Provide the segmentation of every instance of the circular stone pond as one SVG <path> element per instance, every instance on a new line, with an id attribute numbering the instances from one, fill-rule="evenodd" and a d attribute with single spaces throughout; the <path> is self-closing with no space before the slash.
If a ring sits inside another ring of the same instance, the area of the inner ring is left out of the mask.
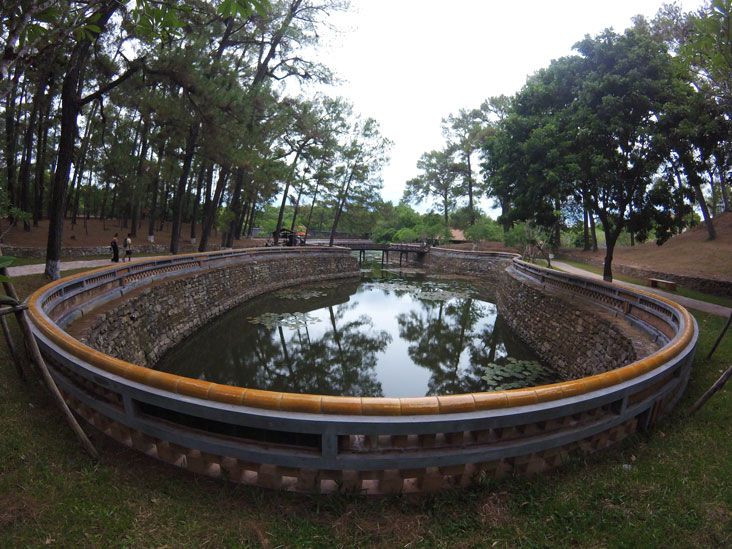
<path id="1" fill-rule="evenodd" d="M 495 287 L 476 277 L 430 276 L 422 272 L 383 269 L 376 263 L 369 269 L 363 269 L 360 278 L 295 286 L 256 297 L 227 312 L 188 337 L 164 356 L 155 368 L 169 373 L 229 385 L 275 391 L 329 395 L 372 397 L 414 397 L 471 393 L 543 385 L 561 380 L 552 369 L 542 365 L 533 350 L 516 336 L 501 315 L 495 303 Z"/>
<path id="2" fill-rule="evenodd" d="M 397 251 L 422 262 L 430 276 L 417 284 L 418 275 L 360 280 L 359 263 L 347 248 L 314 248 L 237 250 L 144 259 L 62 279 L 40 289 L 27 300 L 32 329 L 52 375 L 71 410 L 99 431 L 154 458 L 198 473 L 262 487 L 309 492 L 355 491 L 373 494 L 430 491 L 511 474 L 531 475 L 555 467 L 573 454 L 597 451 L 653 424 L 673 407 L 685 389 L 692 367 L 698 332 L 694 319 L 685 309 L 663 298 L 530 265 L 509 254 L 400 247 Z M 182 375 L 151 369 L 164 355 L 189 354 L 174 347 L 222 322 L 240 306 L 251 308 L 232 325 L 235 340 L 260 338 L 266 345 L 244 351 L 215 342 L 210 334 L 192 345 L 207 359 Z M 532 362 L 502 324 L 510 325 L 568 380 L 542 385 L 488 390 L 480 383 L 507 384 L 515 381 L 482 374 L 486 362 L 504 367 Z M 387 375 L 397 367 L 375 359 L 389 354 L 389 345 L 397 345 L 407 369 L 399 389 Z M 636 353 L 627 334 L 635 330 L 654 340 L 653 351 Z M 430 275 L 456 273 L 478 276 L 478 287 Z M 286 323 L 282 314 L 291 312 L 319 319 L 311 324 Z M 322 375 L 289 370 L 298 361 L 315 363 Z M 350 310 L 354 302 L 378 301 L 371 311 Z M 216 352 L 235 360 L 212 370 Z M 322 348 L 309 361 L 310 346 Z M 245 384 L 234 376 L 245 370 Z M 378 303 L 387 293 L 394 302 Z M 488 288 L 495 287 L 497 308 Z"/>

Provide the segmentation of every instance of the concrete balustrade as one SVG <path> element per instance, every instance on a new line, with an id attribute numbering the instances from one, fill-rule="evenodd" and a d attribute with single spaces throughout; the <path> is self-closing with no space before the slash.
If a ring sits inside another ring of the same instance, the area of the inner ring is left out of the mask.
<path id="1" fill-rule="evenodd" d="M 513 277 L 512 291 L 544 289 L 563 298 L 562 306 L 572 308 L 574 300 L 581 300 L 583 313 L 591 306 L 647 332 L 662 347 L 657 352 L 606 372 L 541 387 L 471 394 L 406 398 L 380 398 L 291 394 L 222 385 L 161 372 L 105 354 L 71 336 L 65 328 L 95 317 L 105 306 L 198 288 L 190 308 L 208 300 L 216 314 L 252 296 L 292 284 L 358 275 L 356 261 L 345 248 L 252 249 L 145 259 L 63 279 L 41 288 L 29 298 L 29 310 L 38 342 L 56 380 L 71 408 L 102 432 L 153 457 L 196 472 L 266 487 L 302 491 L 362 491 L 368 493 L 428 491 L 511 473 L 533 474 L 558 465 L 573 453 L 595 451 L 653 423 L 676 403 L 686 385 L 694 357 L 698 329 L 688 311 L 665 299 L 552 271 L 519 261 L 514 255 L 431 250 L 425 264 L 463 265 L 462 270 Z M 267 275 L 276 272 L 282 276 L 272 281 Z"/>

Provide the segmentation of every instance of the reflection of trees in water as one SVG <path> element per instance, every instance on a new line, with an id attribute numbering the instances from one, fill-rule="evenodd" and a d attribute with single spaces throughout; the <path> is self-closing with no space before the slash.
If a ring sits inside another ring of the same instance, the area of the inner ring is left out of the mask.
<path id="1" fill-rule="evenodd" d="M 493 362 L 499 362 L 509 355 L 524 358 L 534 358 L 533 354 L 524 350 L 522 345 L 513 337 L 507 324 L 498 316 L 494 323 L 480 321 L 491 315 L 496 315 L 495 305 L 471 299 L 457 299 L 438 303 L 423 301 L 423 314 L 414 311 L 397 316 L 401 337 L 410 343 L 408 353 L 413 361 L 431 372 L 427 393 L 433 395 L 484 391 L 488 387 L 483 379 L 484 367 Z M 466 350 L 469 360 L 464 360 L 461 369 L 461 357 Z"/>
<path id="2" fill-rule="evenodd" d="M 356 305 L 333 305 L 343 299 L 334 299 L 334 289 L 329 292 L 329 326 L 321 337 L 313 337 L 307 325 L 294 330 L 253 324 L 247 319 L 260 310 L 272 310 L 272 302 L 264 299 L 253 308 L 242 309 L 197 333 L 187 344 L 178 347 L 160 363 L 161 369 L 225 384 L 289 392 L 363 396 L 382 396 L 382 388 L 375 375 L 376 357 L 391 342 L 391 335 L 385 331 L 373 330 L 371 318 L 363 315 L 354 320 L 344 320 L 345 313 Z M 298 308 L 297 304 L 283 303 L 277 309 L 285 309 Z M 224 346 L 211 343 L 222 337 L 228 340 Z M 318 302 L 310 310 L 323 308 L 322 299 Z"/>
<path id="3" fill-rule="evenodd" d="M 386 331 L 373 331 L 370 317 L 362 316 L 355 320 L 343 321 L 344 314 L 355 305 L 328 306 L 330 328 L 320 338 L 313 338 L 307 326 L 296 329 L 288 339 L 281 327 L 277 328 L 277 341 L 273 342 L 275 333 L 263 334 L 262 339 L 270 338 L 266 345 L 258 345 L 259 348 L 270 350 L 269 355 L 259 362 L 257 370 L 251 373 L 257 387 L 264 387 L 271 390 L 307 393 L 364 396 L 382 396 L 381 385 L 375 378 L 376 355 L 384 350 L 392 338 Z"/>

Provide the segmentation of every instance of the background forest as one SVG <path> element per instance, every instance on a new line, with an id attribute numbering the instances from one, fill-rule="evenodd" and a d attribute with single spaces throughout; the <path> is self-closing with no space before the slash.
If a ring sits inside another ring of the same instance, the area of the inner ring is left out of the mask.
<path id="1" fill-rule="evenodd" d="M 380 171 L 388 160 L 390 144 L 374 119 L 363 119 L 345 99 L 323 93 L 336 78 L 318 60 L 318 42 L 331 14 L 350 7 L 342 0 L 228 0 L 209 2 L 121 2 L 117 0 L 57 1 L 28 0 L 3 3 L 0 95 L 5 132 L 1 146 L 0 199 L 2 230 L 33 231 L 40 219 L 49 219 L 45 275 L 58 278 L 63 220 L 114 219 L 135 238 L 153 240 L 162 223 L 172 224 L 169 251 L 176 254 L 181 242 L 194 242 L 202 252 L 214 245 L 231 246 L 258 227 L 269 233 L 284 228 L 302 231 L 345 232 L 385 241 L 449 239 L 449 229 L 461 228 L 469 239 L 503 241 L 510 245 L 543 239 L 553 246 L 577 244 L 586 249 L 606 246 L 605 278 L 610 279 L 614 246 L 654 238 L 661 243 L 703 217 L 711 240 L 715 237 L 713 216 L 729 209 L 732 44 L 729 0 L 709 0 L 698 10 L 686 13 L 677 5 L 664 5 L 652 21 L 639 16 L 623 34 L 609 30 L 576 43 L 575 54 L 556 60 L 530 77 L 516 95 L 495 97 L 443 118 L 444 148 L 423 153 L 399 206 L 382 200 Z M 477 205 L 487 197 L 501 210 L 497 220 L 487 217 Z"/>

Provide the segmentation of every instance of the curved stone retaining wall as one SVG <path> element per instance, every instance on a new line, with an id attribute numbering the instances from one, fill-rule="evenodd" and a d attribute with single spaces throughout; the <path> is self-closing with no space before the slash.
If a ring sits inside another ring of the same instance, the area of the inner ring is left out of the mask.
<path id="1" fill-rule="evenodd" d="M 306 266 L 318 255 L 328 259 L 341 277 L 352 271 L 354 261 L 345 249 L 246 250 L 143 260 L 64 279 L 40 289 L 29 298 L 29 312 L 40 347 L 70 407 L 94 426 L 122 443 L 179 467 L 248 484 L 301 491 L 362 491 L 368 493 L 427 491 L 471 482 L 477 477 L 499 477 L 508 473 L 533 474 L 555 466 L 575 452 L 592 452 L 651 424 L 674 404 L 685 388 L 693 359 L 697 335 L 696 323 L 684 309 L 666 300 L 538 268 L 506 257 L 484 254 L 482 261 L 512 266 L 517 280 L 542 285 L 624 317 L 654 334 L 663 347 L 652 355 L 604 373 L 545 386 L 487 393 L 409 398 L 377 398 L 289 394 L 227 386 L 158 372 L 99 352 L 71 337 L 62 327 L 127 292 L 138 291 L 167 277 L 172 283 L 208 270 L 238 270 L 241 263 L 275 260 Z"/>
<path id="2" fill-rule="evenodd" d="M 463 251 L 444 248 L 431 248 L 424 260 L 424 266 L 428 268 L 461 275 L 471 275 L 485 277 L 492 282 L 497 282 L 508 264 L 515 258 L 517 254 L 501 252 L 481 252 Z"/>
<path id="3" fill-rule="evenodd" d="M 294 261 L 286 254 L 269 253 L 254 260 L 237 262 L 222 268 L 207 269 L 162 280 L 123 294 L 104 305 L 101 311 L 95 310 L 89 322 L 75 322 L 69 331 L 93 348 L 117 358 L 143 366 L 154 366 L 165 352 L 217 316 L 254 296 L 298 283 L 304 283 L 347 276 L 359 277 L 356 260 L 348 255 L 318 254 L 302 254 Z"/>
<path id="4" fill-rule="evenodd" d="M 564 292 L 552 292 L 529 278 L 520 276 L 514 269 L 508 269 L 503 272 L 496 295 L 498 308 L 514 332 L 561 375 L 563 379 L 575 379 L 605 372 L 632 362 L 638 358 L 633 339 L 647 339 L 647 335 L 639 330 L 630 333 L 630 326 L 623 326 L 619 319 L 591 305 L 586 305 L 580 301 L 569 302 Z"/>

